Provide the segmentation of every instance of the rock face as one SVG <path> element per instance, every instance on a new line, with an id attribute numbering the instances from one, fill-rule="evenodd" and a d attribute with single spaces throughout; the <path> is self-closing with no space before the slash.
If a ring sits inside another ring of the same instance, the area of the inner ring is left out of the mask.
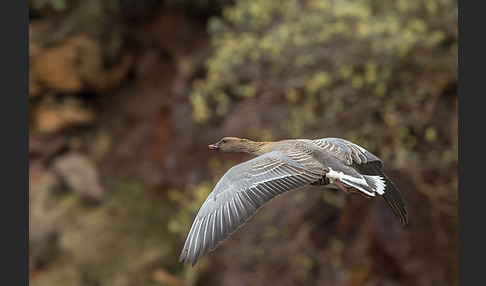
<path id="1" fill-rule="evenodd" d="M 82 154 L 74 152 L 70 152 L 56 158 L 53 163 L 53 170 L 58 174 L 60 178 L 66 185 L 69 190 L 71 190 L 81 196 L 85 200 L 93 202 L 101 202 L 106 195 L 107 194 L 105 189 L 101 184 L 99 171 L 91 160 L 86 156 Z"/>
<path id="2" fill-rule="evenodd" d="M 356 141 L 380 132 L 380 140 L 366 142 L 372 151 L 384 158 L 385 170 L 402 192 L 408 208 L 410 224 L 404 227 L 396 219 L 383 200 L 370 200 L 316 187 L 308 187 L 282 195 L 266 205 L 249 221 L 195 267 L 183 269 L 177 259 L 191 222 L 202 201 L 226 169 L 249 157 L 209 152 L 206 146 L 225 136 L 242 136 L 257 139 L 283 139 L 294 135 L 291 130 L 301 122 L 289 119 L 296 114 L 311 123 L 298 100 L 298 90 L 287 93 L 281 98 L 257 88 L 243 92 L 248 98 L 217 94 L 205 103 L 215 113 L 202 125 L 194 117 L 194 91 L 215 61 L 206 62 L 215 52 L 207 31 L 218 31 L 218 22 L 209 20 L 211 16 L 235 17 L 233 23 L 245 23 L 245 13 L 259 13 L 259 6 L 243 11 L 225 8 L 229 0 L 210 4 L 203 1 L 67 1 L 65 10 L 31 8 L 29 31 L 29 157 L 29 264 L 31 285 L 396 285 L 457 285 L 457 79 L 437 74 L 435 69 L 424 71 L 450 88 L 434 90 L 432 97 L 413 97 L 400 116 L 378 109 L 394 110 L 397 98 L 406 98 L 407 90 L 400 87 L 391 97 L 379 96 L 380 107 L 366 101 L 364 92 L 339 103 L 324 93 L 319 96 L 337 115 L 308 131 L 311 137 L 343 137 Z M 255 81 L 251 66 L 247 64 L 242 75 L 231 69 L 225 78 L 214 82 L 229 82 L 239 75 L 242 85 L 253 80 L 260 87 L 276 86 L 274 82 L 259 82 L 275 72 L 272 67 L 262 66 L 265 72 Z M 347 87 L 337 87 L 332 93 L 339 100 L 347 91 Z M 366 107 L 368 122 L 359 116 L 360 107 Z M 323 108 L 318 97 L 313 97 L 316 109 Z M 353 103 L 346 112 L 342 102 Z M 449 45 L 452 39 L 444 39 L 443 47 Z M 407 168 L 413 163 L 421 169 Z M 318 83 L 327 80 L 316 76 Z M 400 61 L 406 67 L 407 57 Z"/>

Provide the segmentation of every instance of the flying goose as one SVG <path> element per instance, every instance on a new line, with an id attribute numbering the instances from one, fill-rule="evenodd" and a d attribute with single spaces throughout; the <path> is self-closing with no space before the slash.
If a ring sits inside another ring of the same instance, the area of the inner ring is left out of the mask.
<path id="1" fill-rule="evenodd" d="M 232 153 L 246 153 L 257 157 L 230 168 L 218 182 L 201 207 L 192 225 L 178 261 L 184 261 L 184 267 L 191 261 L 193 267 L 199 259 L 204 257 L 251 217 L 264 204 L 282 193 L 308 185 L 317 185 L 340 189 L 347 193 L 358 193 L 366 197 L 382 196 L 394 212 L 403 225 L 408 223 L 406 206 L 398 190 L 384 173 L 381 160 L 369 151 L 349 141 L 340 138 L 304 139 L 283 140 L 274 142 L 255 142 L 244 138 L 226 137 L 216 143 L 209 145 L 209 149 Z"/>

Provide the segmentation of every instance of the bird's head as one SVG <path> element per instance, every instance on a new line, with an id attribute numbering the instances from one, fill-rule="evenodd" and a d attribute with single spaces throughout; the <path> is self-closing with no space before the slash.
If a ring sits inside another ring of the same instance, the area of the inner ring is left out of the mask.
<path id="1" fill-rule="evenodd" d="M 231 153 L 244 153 L 249 142 L 249 140 L 235 137 L 225 137 L 213 144 L 209 145 L 209 149 L 214 150 Z"/>

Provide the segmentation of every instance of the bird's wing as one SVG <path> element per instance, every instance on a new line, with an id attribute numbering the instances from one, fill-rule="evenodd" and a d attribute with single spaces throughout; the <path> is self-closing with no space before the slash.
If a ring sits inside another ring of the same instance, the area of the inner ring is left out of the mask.
<path id="1" fill-rule="evenodd" d="M 370 162 L 377 162 L 382 168 L 382 163 L 380 159 L 376 156 L 362 147 L 349 141 L 339 138 L 325 138 L 321 139 L 311 140 L 309 142 L 323 149 L 327 152 L 347 165 L 351 165 L 355 162 L 359 164 Z"/>
<path id="2" fill-rule="evenodd" d="M 233 167 L 225 173 L 203 204 L 196 217 L 190 230 L 180 257 L 179 261 L 184 260 L 184 266 L 191 260 L 193 267 L 199 259 L 204 257 L 239 227 L 243 225 L 261 206 L 280 194 L 309 184 L 318 180 L 325 174 L 325 167 L 310 156 L 301 152 L 285 152 L 273 151 Z"/>

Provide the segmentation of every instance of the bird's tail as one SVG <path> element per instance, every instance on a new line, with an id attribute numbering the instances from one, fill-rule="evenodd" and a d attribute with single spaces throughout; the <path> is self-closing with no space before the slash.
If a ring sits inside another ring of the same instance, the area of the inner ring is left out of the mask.
<path id="1" fill-rule="evenodd" d="M 385 181 L 386 187 L 384 192 L 382 196 L 387 203 L 392 209 L 402 224 L 404 225 L 408 223 L 408 216 L 405 204 L 398 190 L 393 183 L 389 180 L 385 174 L 382 175 Z"/>
<path id="2" fill-rule="evenodd" d="M 408 215 L 405 204 L 401 195 L 396 187 L 387 176 L 383 172 L 381 163 L 373 162 L 370 162 L 362 164 L 353 164 L 354 167 L 359 170 L 362 174 L 366 174 L 365 178 L 371 175 L 378 175 L 384 182 L 386 186 L 383 193 L 381 194 L 385 201 L 390 206 L 401 223 L 404 225 L 408 223 Z"/>

